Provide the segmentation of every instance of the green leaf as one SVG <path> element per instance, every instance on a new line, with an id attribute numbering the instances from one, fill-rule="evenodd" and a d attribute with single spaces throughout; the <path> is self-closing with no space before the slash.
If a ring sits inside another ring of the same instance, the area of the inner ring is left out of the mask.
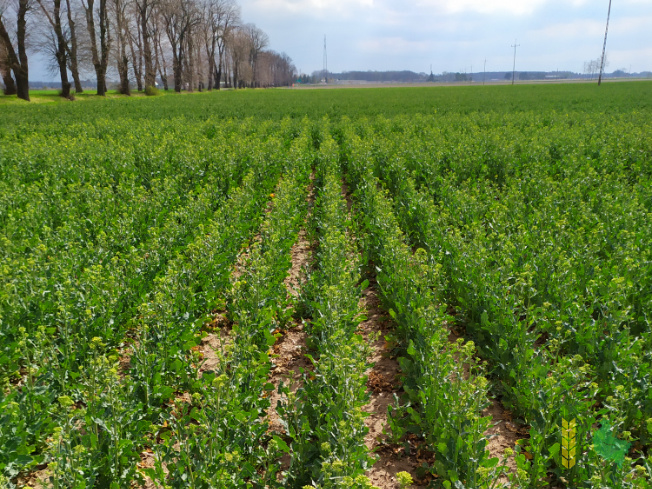
<path id="1" fill-rule="evenodd" d="M 499 458 L 498 457 L 494 457 L 494 458 L 489 459 L 485 462 L 484 466 L 487 468 L 492 468 L 497 466 L 499 462 Z"/>
<path id="2" fill-rule="evenodd" d="M 416 354 L 416 350 L 414 344 L 414 343 L 411 339 L 410 341 L 407 349 L 407 353 L 411 356 L 413 356 Z"/>
<path id="3" fill-rule="evenodd" d="M 282 439 L 275 435 L 274 434 L 273 438 L 276 442 L 279 449 L 285 453 L 289 453 L 290 452 L 290 448 Z"/>
<path id="4" fill-rule="evenodd" d="M 276 341 L 276 337 L 266 330 L 264 330 L 264 333 L 267 345 L 268 346 L 270 347 L 274 345 Z"/>
<path id="5" fill-rule="evenodd" d="M 171 366 L 170 367 L 173 372 L 178 372 L 181 368 L 183 364 L 182 363 L 179 359 L 175 359 L 171 364 Z"/>

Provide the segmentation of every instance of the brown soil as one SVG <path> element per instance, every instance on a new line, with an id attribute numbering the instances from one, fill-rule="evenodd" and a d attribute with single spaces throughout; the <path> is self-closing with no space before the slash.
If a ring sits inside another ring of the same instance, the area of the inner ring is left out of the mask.
<path id="1" fill-rule="evenodd" d="M 231 327 L 224 313 L 214 312 L 212 321 L 208 326 L 213 330 L 204 337 L 197 350 L 202 354 L 202 363 L 199 370 L 201 374 L 207 371 L 212 371 L 216 369 L 224 355 L 227 347 L 232 341 L 230 337 L 231 331 Z"/>
<path id="2" fill-rule="evenodd" d="M 514 449 L 518 440 L 529 437 L 528 427 L 514 422 L 510 411 L 505 408 L 501 402 L 495 399 L 489 399 L 490 405 L 482 412 L 482 416 L 492 416 L 492 425 L 484 434 L 488 438 L 487 449 L 489 452 L 489 458 L 499 458 L 501 465 L 504 461 L 507 468 L 507 473 L 515 473 L 517 466 L 513 455 L 509 457 L 505 460 L 504 452 L 506 448 Z M 464 331 L 449 325 L 449 341 L 453 343 L 460 338 L 464 338 Z M 509 485 L 509 480 L 506 473 L 499 478 L 499 483 L 505 485 Z M 469 366 L 464 364 L 465 378 L 469 376 Z M 453 308 L 449 308 L 448 313 L 453 316 L 457 314 Z"/>
<path id="3" fill-rule="evenodd" d="M 394 396 L 399 394 L 401 388 L 399 376 L 400 372 L 399 364 L 388 352 L 385 337 L 392 330 L 392 322 L 388 315 L 381 309 L 375 286 L 375 280 L 364 290 L 360 305 L 368 318 L 359 325 L 359 331 L 365 339 L 374 340 L 371 344 L 371 355 L 368 361 L 374 365 L 368 372 L 367 388 L 370 394 L 370 400 L 363 410 L 369 414 L 365 421 L 369 431 L 365 438 L 366 447 L 378 457 L 377 461 L 366 473 L 372 484 L 381 489 L 392 489 L 400 487 L 395 475 L 399 472 L 405 471 L 411 474 L 413 479 L 417 479 L 416 470 L 419 465 L 416 449 L 411 451 L 412 455 L 406 455 L 403 446 L 391 444 L 388 439 L 388 406 L 394 404 Z"/>
<path id="4" fill-rule="evenodd" d="M 312 370 L 312 364 L 305 354 L 307 350 L 306 343 L 306 334 L 304 330 L 304 321 L 294 319 L 287 330 L 279 331 L 281 335 L 272 348 L 273 364 L 268 380 L 274 386 L 274 390 L 270 392 L 270 406 L 267 411 L 270 431 L 285 434 L 285 429 L 277 410 L 278 403 L 286 400 L 285 395 L 279 394 L 278 390 L 281 383 L 290 387 L 291 392 L 296 392 L 301 386 L 302 371 Z M 312 255 L 312 245 L 308 239 L 305 227 L 299 231 L 298 238 L 291 250 L 291 265 L 284 283 L 290 296 L 298 297 L 305 275 L 305 269 L 309 266 Z M 311 181 L 306 199 L 312 207 L 314 200 L 314 188 L 313 183 L 315 176 L 314 171 L 310 177 Z M 282 470 L 288 469 L 290 461 L 290 454 L 285 454 L 281 460 Z M 306 217 L 306 223 L 310 217 L 311 209 Z M 279 477 L 283 476 L 279 472 Z"/>
<path id="5" fill-rule="evenodd" d="M 23 488 L 43 489 L 50 486 L 49 479 L 52 474 L 50 470 L 46 466 L 45 468 L 37 469 L 24 476 L 19 476 L 16 482 L 16 487 Z"/>
<path id="6" fill-rule="evenodd" d="M 282 336 L 273 347 L 274 365 L 268 381 L 274 385 L 274 389 L 270 394 L 270 406 L 268 410 L 268 417 L 270 425 L 270 430 L 280 433 L 286 433 L 276 409 L 279 401 L 285 400 L 284 396 L 278 393 L 278 388 L 281 382 L 290 387 L 291 392 L 296 392 L 301 385 L 301 371 L 312 370 L 312 364 L 306 356 L 306 335 L 302 323 L 294 322 L 291 328 L 284 332 Z"/>
<path id="7" fill-rule="evenodd" d="M 284 282 L 289 293 L 296 297 L 298 296 L 301 284 L 304 274 L 304 268 L 308 265 L 312 252 L 310 243 L 307 239 L 305 229 L 301 229 L 299 233 L 297 241 L 293 246 L 291 252 L 291 267 Z M 308 197 L 312 199 L 312 192 Z"/>
<path id="8" fill-rule="evenodd" d="M 342 186 L 341 188 L 342 194 L 345 199 L 347 203 L 347 209 L 350 214 L 352 207 L 352 201 L 348 184 L 346 182 L 342 181 Z"/>
<path id="9" fill-rule="evenodd" d="M 528 433 L 528 427 L 513 422 L 511 412 L 505 409 L 503 405 L 495 399 L 491 399 L 491 405 L 483 411 L 482 416 L 491 416 L 494 424 L 484 433 L 488 438 L 488 443 L 487 448 L 490 454 L 490 458 L 498 457 L 503 462 L 505 448 L 509 448 L 513 450 L 518 440 L 527 437 Z M 505 460 L 508 473 L 515 473 L 517 468 L 513 454 Z M 503 474 L 498 481 L 502 484 L 508 484 L 509 480 L 507 474 Z"/>

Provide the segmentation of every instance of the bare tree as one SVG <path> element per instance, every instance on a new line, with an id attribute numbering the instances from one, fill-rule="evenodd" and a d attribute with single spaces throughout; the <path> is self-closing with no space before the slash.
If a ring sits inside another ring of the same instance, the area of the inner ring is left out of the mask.
<path id="1" fill-rule="evenodd" d="M 132 58 L 132 67 L 136 81 L 137 89 L 139 92 L 143 90 L 143 60 L 142 37 L 139 21 L 134 28 L 129 29 L 128 41 Z M 135 4 L 132 4 L 136 13 L 137 11 Z"/>
<path id="2" fill-rule="evenodd" d="M 110 5 L 110 9 L 114 24 L 113 29 L 116 34 L 116 40 L 115 53 L 117 69 L 120 80 L 119 91 L 121 94 L 130 95 L 129 76 L 129 58 L 127 50 L 129 46 L 129 25 L 127 13 L 128 4 L 128 0 L 111 0 Z"/>
<path id="3" fill-rule="evenodd" d="M 200 12 L 192 0 L 166 0 L 161 6 L 161 14 L 164 20 L 167 37 L 171 48 L 172 54 L 174 85 L 174 90 L 180 93 L 184 77 L 184 66 L 188 75 L 192 78 L 192 74 L 188 69 L 188 63 L 192 64 L 193 57 L 192 48 L 192 30 L 200 24 L 201 19 Z"/>
<path id="4" fill-rule="evenodd" d="M 160 24 L 162 16 L 160 15 L 156 15 L 153 22 L 155 27 L 154 27 L 152 35 L 153 39 L 156 71 L 159 75 L 166 91 L 169 89 L 168 80 L 168 72 L 166 55 L 163 42 L 163 33 L 164 29 Z"/>
<path id="5" fill-rule="evenodd" d="M 238 28 L 231 31 L 228 39 L 228 43 L 231 67 L 231 72 L 234 88 L 243 88 L 249 85 L 253 79 L 251 68 L 250 57 L 252 50 L 251 43 L 251 39 L 244 28 Z"/>
<path id="6" fill-rule="evenodd" d="M 71 86 L 68 77 L 68 54 L 69 50 L 67 44 L 67 40 L 64 35 L 61 8 L 61 0 L 54 0 L 50 3 L 46 3 L 47 0 L 37 0 L 42 12 L 46 18 L 53 31 L 56 48 L 54 53 L 58 67 L 61 84 L 61 96 L 65 98 L 70 98 Z"/>
<path id="7" fill-rule="evenodd" d="M 16 84 L 16 92 L 19 98 L 29 101 L 29 74 L 27 50 L 26 44 L 27 30 L 27 15 L 30 11 L 32 6 L 29 0 L 18 0 L 18 7 L 16 13 L 16 29 L 15 34 L 16 42 L 16 46 L 13 45 L 11 37 L 5 23 L 6 15 L 6 9 L 0 5 L 0 43 L 4 43 L 4 49 L 6 53 L 6 65 L 13 71 Z"/>
<path id="8" fill-rule="evenodd" d="M 208 71 L 209 77 L 208 90 L 214 88 L 219 90 L 221 87 L 221 81 L 224 63 L 224 57 L 226 46 L 226 41 L 231 30 L 235 28 L 240 22 L 240 13 L 238 7 L 233 0 L 207 0 L 204 4 L 204 14 L 203 29 L 204 41 L 208 65 Z"/>
<path id="9" fill-rule="evenodd" d="M 249 62 L 251 67 L 252 77 L 252 87 L 258 86 L 257 71 L 258 58 L 263 49 L 269 45 L 269 38 L 266 33 L 253 24 L 246 24 L 243 29 L 245 33 L 249 38 L 250 44 Z"/>
<path id="10" fill-rule="evenodd" d="M 105 95 L 107 90 L 106 83 L 106 74 L 108 66 L 110 43 L 110 36 L 107 4 L 107 0 L 99 0 L 97 12 L 97 22 L 99 29 L 99 33 L 97 32 L 96 23 L 95 0 L 81 0 L 85 11 L 87 27 L 88 33 L 90 37 L 90 42 L 92 58 L 92 62 L 95 70 L 97 82 L 97 94 L 101 96 Z M 98 39 L 99 41 L 99 50 L 98 47 Z"/>
<path id="11" fill-rule="evenodd" d="M 76 22 L 75 22 L 70 0 L 66 0 L 66 6 L 68 23 L 69 41 L 66 45 L 69 68 L 74 82 L 76 93 L 83 93 L 83 88 L 81 82 L 79 71 L 78 54 L 78 41 L 76 27 Z"/>
<path id="12" fill-rule="evenodd" d="M 584 73 L 591 76 L 592 80 L 596 74 L 600 70 L 602 59 L 603 58 L 599 57 L 584 63 Z M 608 66 L 607 56 L 605 54 L 605 65 L 603 66 Z"/>
<path id="13" fill-rule="evenodd" d="M 296 69 L 292 62 L 291 58 L 285 53 L 280 54 L 273 51 L 262 51 L 259 56 L 258 63 L 258 83 L 263 87 L 269 87 L 288 86 L 292 84 L 294 75 Z"/>
<path id="14" fill-rule="evenodd" d="M 155 66 L 152 54 L 151 36 L 149 30 L 150 18 L 154 13 L 157 4 L 157 0 L 135 0 L 135 7 L 138 14 L 140 50 L 144 64 L 144 85 L 146 90 L 155 86 L 155 79 L 156 77 Z"/>

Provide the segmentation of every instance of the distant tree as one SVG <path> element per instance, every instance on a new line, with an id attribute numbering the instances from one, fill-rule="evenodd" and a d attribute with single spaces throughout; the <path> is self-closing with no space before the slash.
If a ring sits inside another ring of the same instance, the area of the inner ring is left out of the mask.
<path id="1" fill-rule="evenodd" d="M 601 64 L 601 57 L 597 58 L 584 63 L 584 74 L 589 75 L 593 79 L 595 75 L 599 72 Z M 605 53 L 605 62 L 604 66 L 605 68 L 609 65 L 608 59 Z"/>
<path id="2" fill-rule="evenodd" d="M 249 57 L 249 63 L 251 67 L 252 79 L 252 87 L 255 87 L 259 85 L 258 74 L 258 64 L 259 56 L 264 49 L 269 45 L 269 38 L 267 34 L 259 28 L 253 24 L 246 24 L 243 29 L 244 32 L 249 39 L 249 46 L 250 50 Z"/>
<path id="3" fill-rule="evenodd" d="M 251 66 L 249 62 L 249 58 L 252 50 L 251 45 L 251 39 L 242 28 L 237 28 L 230 32 L 228 41 L 229 49 L 232 79 L 234 88 L 243 88 L 249 84 L 252 79 Z"/>
<path id="4" fill-rule="evenodd" d="M 204 41 L 208 65 L 209 80 L 208 89 L 214 88 L 218 90 L 221 88 L 222 74 L 224 69 L 225 59 L 226 42 L 229 37 L 230 31 L 239 25 L 240 21 L 240 13 L 239 8 L 234 0 L 205 0 L 203 18 L 203 25 Z"/>

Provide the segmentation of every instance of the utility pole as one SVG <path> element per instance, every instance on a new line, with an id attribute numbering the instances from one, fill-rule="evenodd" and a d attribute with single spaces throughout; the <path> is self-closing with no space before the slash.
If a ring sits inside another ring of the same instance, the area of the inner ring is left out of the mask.
<path id="1" fill-rule="evenodd" d="M 518 45 L 516 40 L 515 39 L 515 44 L 510 47 L 513 47 L 514 49 L 514 57 L 513 68 L 512 85 L 516 84 L 515 83 L 515 69 L 516 57 L 516 53 L 517 47 L 521 46 L 519 45 Z"/>
<path id="2" fill-rule="evenodd" d="M 598 83 L 600 87 L 601 83 L 604 67 L 606 50 L 607 37 L 610 17 L 611 5 L 612 4 L 611 0 L 609 0 L 608 14 L 606 27 L 604 41 L 603 45 L 603 49 L 601 61 L 600 71 Z"/>
<path id="3" fill-rule="evenodd" d="M 325 83 L 327 83 L 327 75 L 328 71 L 327 64 L 327 50 L 326 39 L 326 35 L 324 35 L 324 41 L 323 62 L 323 74 Z"/>
<path id="4" fill-rule="evenodd" d="M 486 57 L 484 61 L 483 76 L 483 85 L 485 85 L 486 75 Z"/>

